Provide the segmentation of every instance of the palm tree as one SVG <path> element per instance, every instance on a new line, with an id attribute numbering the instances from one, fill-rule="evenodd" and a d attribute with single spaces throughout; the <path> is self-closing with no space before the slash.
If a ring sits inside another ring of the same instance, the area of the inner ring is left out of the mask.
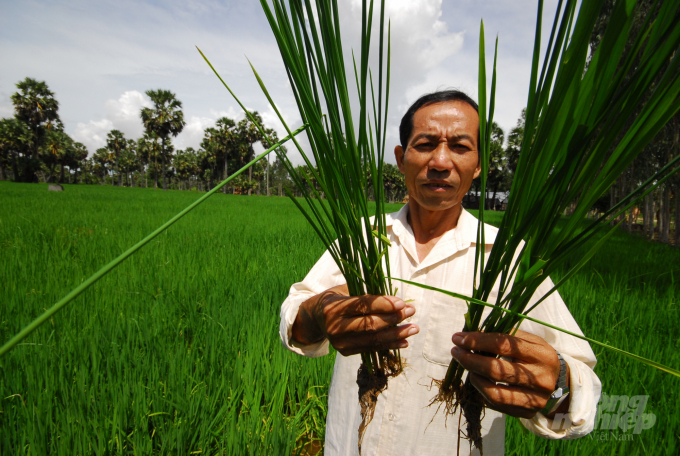
<path id="1" fill-rule="evenodd" d="M 125 149 L 127 145 L 127 141 L 124 136 L 122 132 L 114 129 L 109 132 L 107 136 L 107 148 L 115 157 L 115 170 L 118 175 L 118 186 L 122 185 L 121 179 L 121 175 L 119 171 L 119 164 L 121 152 Z"/>
<path id="2" fill-rule="evenodd" d="M 141 118 L 147 133 L 155 133 L 161 138 L 162 144 L 161 154 L 162 158 L 163 189 L 167 191 L 166 178 L 166 145 L 168 137 L 171 135 L 176 137 L 182 130 L 185 124 L 183 117 L 182 106 L 181 102 L 175 98 L 175 94 L 167 90 L 146 90 L 146 94 L 151 99 L 154 104 L 154 108 L 143 108 L 141 111 Z"/>
<path id="3" fill-rule="evenodd" d="M 38 81 L 28 77 L 15 85 L 20 90 L 11 96 L 16 118 L 26 123 L 32 133 L 32 162 L 28 161 L 22 177 L 26 181 L 38 181 L 35 172 L 39 158 L 39 154 L 48 126 L 54 122 L 58 122 L 58 103 L 54 97 L 54 93 L 49 90 L 47 84 L 43 81 Z"/>
<path id="4" fill-rule="evenodd" d="M 130 174 L 130 186 L 135 188 L 134 177 L 134 171 L 140 168 L 139 158 L 139 154 L 137 148 L 138 143 L 134 140 L 130 139 L 127 142 L 126 149 L 131 155 L 131 159 L 129 156 L 127 159 L 129 163 L 132 163 L 129 170 L 125 171 Z M 140 174 L 140 180 L 141 178 L 141 172 Z"/>
<path id="5" fill-rule="evenodd" d="M 110 163 L 110 157 L 108 149 L 104 148 L 98 148 L 93 156 L 93 160 L 95 165 L 95 170 L 100 172 L 101 180 L 101 185 L 105 185 L 106 177 Z"/>
<path id="6" fill-rule="evenodd" d="M 0 119 L 0 166 L 6 165 L 11 166 L 14 181 L 28 180 L 21 175 L 20 171 L 24 172 L 28 169 L 23 162 L 30 161 L 33 148 L 33 136 L 27 124 L 16 118 Z"/>
<path id="7" fill-rule="evenodd" d="M 235 140 L 232 130 L 236 125 L 234 121 L 226 117 L 222 117 L 216 121 L 216 129 L 218 134 L 213 136 L 213 138 L 216 142 L 216 146 L 219 153 L 224 162 L 223 170 L 224 170 L 222 179 L 226 179 L 228 176 L 228 171 L 229 151 L 233 148 Z M 226 194 L 228 188 L 225 186 L 222 191 Z"/>
<path id="8" fill-rule="evenodd" d="M 148 169 L 144 172 L 144 166 L 150 164 L 150 161 L 153 157 L 154 163 L 154 167 L 155 189 L 158 185 L 157 170 L 157 158 L 158 154 L 157 152 L 158 144 L 157 140 L 158 138 L 156 134 L 152 132 L 153 133 L 145 133 L 137 142 L 137 148 L 138 160 L 140 167 L 140 174 L 143 174 L 144 178 L 144 187 L 148 187 L 147 177 L 148 175 Z"/>
<path id="9" fill-rule="evenodd" d="M 85 145 L 79 142 L 74 142 L 72 145 L 72 155 L 70 158 L 73 160 L 68 164 L 69 168 L 73 167 L 75 170 L 74 183 L 78 183 L 78 170 L 84 167 L 84 163 L 88 155 L 88 151 Z"/>
<path id="10" fill-rule="evenodd" d="M 214 156 L 214 163 L 215 167 L 212 171 L 216 176 L 217 168 L 221 167 L 223 170 L 222 179 L 228 178 L 228 161 L 233 158 L 238 145 L 237 142 L 238 139 L 234 133 L 233 128 L 237 125 L 234 121 L 226 117 L 222 117 L 216 121 L 216 128 L 207 128 L 204 133 L 204 138 L 200 146 L 205 150 L 210 151 Z M 225 186 L 222 191 L 226 194 L 228 188 Z"/>
<path id="11" fill-rule="evenodd" d="M 55 122 L 50 121 L 43 126 L 44 130 L 44 136 L 39 151 L 39 157 L 44 165 L 48 168 L 49 173 L 45 180 L 47 182 L 54 182 L 54 172 L 57 165 L 61 165 L 66 158 L 74 141 L 64 132 L 63 125 L 58 118 Z M 62 171 L 61 181 L 63 181 L 63 173 Z"/>
<path id="12" fill-rule="evenodd" d="M 37 81 L 28 77 L 16 84 L 19 91 L 13 94 L 11 97 L 17 119 L 24 121 L 30 127 L 34 134 L 34 141 L 33 158 L 38 158 L 40 142 L 41 137 L 44 133 L 44 124 L 58 120 L 58 103 L 54 97 L 54 93 L 49 90 L 47 84 L 43 81 Z"/>
<path id="13" fill-rule="evenodd" d="M 137 167 L 138 166 L 135 151 L 127 147 L 121 151 L 119 160 L 120 166 L 120 170 L 121 174 L 125 176 L 125 185 L 134 187 L 132 174 Z M 127 141 L 127 146 L 132 142 L 133 144 L 137 144 L 133 141 Z"/>

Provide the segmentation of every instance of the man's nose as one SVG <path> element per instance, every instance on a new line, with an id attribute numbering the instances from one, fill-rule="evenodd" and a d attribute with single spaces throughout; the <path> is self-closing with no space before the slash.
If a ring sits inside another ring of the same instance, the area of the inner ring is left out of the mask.
<path id="1" fill-rule="evenodd" d="M 453 168 L 453 164 L 450 151 L 446 143 L 440 143 L 436 149 L 433 152 L 429 165 L 430 169 L 433 169 L 439 171 L 448 171 Z"/>

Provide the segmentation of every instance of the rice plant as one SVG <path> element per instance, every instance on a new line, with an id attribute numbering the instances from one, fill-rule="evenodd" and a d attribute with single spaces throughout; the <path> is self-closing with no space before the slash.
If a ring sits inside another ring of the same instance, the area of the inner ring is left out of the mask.
<path id="1" fill-rule="evenodd" d="M 389 23 L 385 32 L 385 1 L 380 2 L 377 88 L 368 62 L 373 26 L 374 1 L 362 1 L 361 48 L 358 61 L 354 61 L 354 75 L 347 75 L 339 24 L 337 0 L 291 0 L 287 4 L 281 0 L 274 0 L 271 5 L 265 0 L 261 4 L 276 39 L 303 122 L 310 126 L 307 132 L 312 153 L 311 158 L 294 138 L 294 142 L 312 175 L 299 175 L 285 155 L 280 155 L 305 203 L 300 203 L 287 188 L 288 194 L 319 236 L 344 276 L 351 296 L 372 295 L 393 295 L 394 291 L 385 271 L 389 270 L 388 240 L 386 236 L 385 198 L 382 174 L 384 161 L 390 73 Z M 359 431 L 359 447 L 367 425 L 371 421 L 379 394 L 387 387 L 388 379 L 402 372 L 402 361 L 398 350 L 386 350 L 375 353 L 363 353 L 358 379 L 362 421 Z M 290 130 L 254 68 L 254 73 L 264 93 L 286 129 Z M 371 217 L 369 198 L 372 192 L 375 199 L 375 216 Z M 358 100 L 359 112 L 351 112 L 352 95 Z M 225 85 L 249 116 L 251 116 L 223 80 Z M 316 189 L 312 182 L 316 182 L 321 190 Z"/>
<path id="2" fill-rule="evenodd" d="M 649 16 L 630 53 L 624 54 L 624 47 L 629 37 L 636 1 L 617 1 L 601 44 L 587 66 L 589 40 L 603 1 L 582 2 L 576 14 L 577 0 L 559 1 L 543 65 L 539 65 L 543 2 L 539 0 L 535 42 L 526 116 L 526 132 L 505 215 L 488 259 L 484 255 L 484 207 L 480 205 L 473 296 L 465 297 L 450 293 L 469 302 L 463 330 L 513 334 L 523 319 L 537 321 L 526 315 L 587 263 L 615 230 L 610 224 L 638 200 L 678 171 L 679 156 L 602 216 L 583 227 L 582 221 L 595 202 L 643 150 L 645 146 L 680 109 L 680 26 L 680 6 L 675 2 L 661 2 L 656 17 Z M 433 401 L 443 403 L 447 414 L 453 414 L 460 406 L 467 422 L 467 437 L 482 451 L 481 423 L 484 401 L 468 378 L 463 382 L 464 369 L 453 359 Z M 489 154 L 490 128 L 493 118 L 496 74 L 494 65 L 489 103 L 487 108 L 484 34 L 483 23 L 480 36 L 479 83 L 480 151 L 482 164 L 481 195 L 485 194 Z M 528 302 L 543 281 L 568 262 L 574 263 L 548 294 L 530 307 Z M 585 339 L 675 375 L 680 375 L 678 371 L 590 339 Z M 605 235 L 577 258 L 575 253 L 604 230 Z M 555 230 L 566 209 L 573 204 L 573 214 L 559 230 Z M 495 286 L 499 287 L 497 301 L 491 305 L 487 302 Z M 494 308 L 482 322 L 482 314 L 487 305 Z"/>

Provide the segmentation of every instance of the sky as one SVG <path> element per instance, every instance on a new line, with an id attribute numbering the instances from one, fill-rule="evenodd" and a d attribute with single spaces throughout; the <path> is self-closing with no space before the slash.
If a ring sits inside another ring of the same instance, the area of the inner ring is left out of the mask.
<path id="1" fill-rule="evenodd" d="M 150 105 L 146 90 L 165 89 L 172 91 L 182 103 L 186 127 L 173 141 L 176 148 L 199 147 L 205 128 L 213 126 L 219 117 L 243 118 L 241 110 L 195 49 L 198 45 L 249 110 L 258 110 L 267 126 L 275 128 L 282 138 L 286 133 L 252 75 L 248 59 L 258 71 L 289 126 L 295 129 L 301 122 L 276 43 L 260 5 L 257 0 L 168 0 L 64 1 L 0 0 L 0 118 L 14 115 L 10 97 L 16 90 L 15 84 L 26 77 L 45 81 L 59 102 L 59 113 L 69 136 L 85 144 L 91 153 L 105 145 L 106 135 L 114 127 L 132 139 L 144 134 L 139 114 L 141 108 Z M 515 125 L 527 98 L 537 10 L 537 0 L 445 0 L 387 0 L 387 12 L 392 28 L 392 74 L 387 143 L 389 151 L 398 143 L 398 123 L 409 105 L 425 93 L 444 88 L 458 88 L 477 100 L 478 53 L 480 20 L 484 20 L 487 49 L 487 70 L 491 71 L 494 37 L 499 37 L 497 72 L 496 120 L 507 133 Z M 362 0 L 339 0 L 340 19 L 345 54 L 358 50 Z M 545 1 L 544 32 L 548 34 L 557 1 Z M 292 162 L 301 164 L 301 156 L 289 146 Z M 391 153 L 386 160 L 395 163 Z"/>

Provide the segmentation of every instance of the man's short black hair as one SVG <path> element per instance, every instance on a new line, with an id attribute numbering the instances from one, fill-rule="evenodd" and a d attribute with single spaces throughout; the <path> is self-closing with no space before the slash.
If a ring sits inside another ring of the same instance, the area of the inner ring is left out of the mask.
<path id="1" fill-rule="evenodd" d="M 466 94 L 458 90 L 450 89 L 431 93 L 421 96 L 407 111 L 403 117 L 400 124 L 399 131 L 400 140 L 402 148 L 406 151 L 408 142 L 413 130 L 413 118 L 416 111 L 423 107 L 436 103 L 454 101 L 460 101 L 468 104 L 474 108 L 478 113 L 478 104 Z"/>

